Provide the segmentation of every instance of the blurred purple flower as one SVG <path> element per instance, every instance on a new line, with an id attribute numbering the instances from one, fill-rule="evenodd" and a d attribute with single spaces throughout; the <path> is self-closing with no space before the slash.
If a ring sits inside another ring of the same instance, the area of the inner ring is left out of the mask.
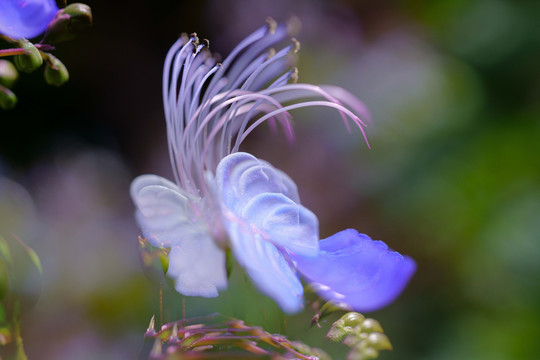
<path id="1" fill-rule="evenodd" d="M 294 83 L 297 69 L 290 69 L 291 56 L 298 46 L 296 41 L 277 52 L 268 49 L 288 36 L 287 26 L 270 22 L 242 41 L 221 64 L 212 57 L 205 42 L 199 43 L 195 35 L 179 39 L 170 49 L 165 62 L 163 77 L 163 95 L 170 157 L 176 183 L 154 175 L 143 175 L 134 180 L 131 187 L 131 195 L 137 207 L 137 219 L 145 236 L 155 246 L 171 248 L 168 276 L 174 279 L 176 290 L 185 295 L 213 297 L 227 286 L 225 250 L 229 248 L 260 290 L 272 298 L 288 313 L 298 312 L 303 306 L 303 288 L 296 272 L 302 274 L 317 290 L 323 298 L 348 303 L 360 312 L 374 310 L 387 304 L 400 294 L 415 270 L 415 261 L 391 250 L 383 243 L 349 229 L 319 241 L 317 217 L 308 209 L 301 205 L 296 185 L 286 174 L 252 155 L 238 150 L 248 133 L 267 120 L 274 129 L 279 123 L 289 139 L 293 138 L 289 109 L 318 106 L 336 109 L 349 129 L 349 121 L 353 122 L 365 136 L 361 117 L 368 117 L 365 107 L 355 96 L 338 87 Z"/>
<path id="2" fill-rule="evenodd" d="M 23 38 L 32 38 L 37 36 L 44 32 L 50 22 L 54 17 L 58 10 L 55 0 L 0 0 L 0 33 L 16 39 Z"/>

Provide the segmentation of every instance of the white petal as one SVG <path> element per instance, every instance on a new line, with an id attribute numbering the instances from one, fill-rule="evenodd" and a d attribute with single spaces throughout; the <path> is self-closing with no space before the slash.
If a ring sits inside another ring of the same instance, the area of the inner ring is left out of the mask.
<path id="1" fill-rule="evenodd" d="M 218 290 L 227 288 L 226 261 L 225 252 L 217 246 L 209 235 L 203 234 L 199 236 L 182 238 L 175 247 L 173 246 L 169 255 L 169 266 L 167 275 L 175 280 L 175 288 L 179 293 L 189 296 L 193 296 L 214 297 L 218 296 Z"/>
<path id="2" fill-rule="evenodd" d="M 153 175 L 143 175 L 138 177 L 132 182 L 130 192 L 137 209 L 136 217 L 144 235 L 152 245 L 160 247 L 169 247 L 177 245 L 180 240 L 185 237 L 196 237 L 198 234 L 206 232 L 206 226 L 194 217 L 191 207 L 190 202 L 181 189 L 175 184 L 161 177 Z"/>

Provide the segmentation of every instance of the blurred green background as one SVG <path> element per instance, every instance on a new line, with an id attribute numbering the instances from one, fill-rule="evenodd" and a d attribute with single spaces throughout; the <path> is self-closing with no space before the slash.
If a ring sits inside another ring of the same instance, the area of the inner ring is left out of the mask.
<path id="1" fill-rule="evenodd" d="M 370 151 L 358 133 L 348 134 L 335 113 L 309 110 L 294 112 L 297 141 L 292 146 L 263 127 L 249 139 L 244 147 L 288 173 L 296 181 L 304 204 L 319 216 L 322 237 L 351 226 L 416 259 L 419 268 L 409 287 L 395 303 L 368 316 L 379 319 L 395 347 L 393 352 L 382 354 L 381 359 L 540 359 L 540 3 L 536 1 L 485 0 L 399 1 L 260 0 L 150 1 L 135 0 L 130 2 L 86 1 L 94 13 L 94 27 L 75 41 L 58 45 L 55 53 L 69 68 L 71 80 L 58 90 L 45 85 L 40 72 L 22 76 L 15 90 L 20 100 L 15 110 L 0 113 L 0 236 L 16 234 L 37 251 L 44 266 L 40 297 L 22 321 L 25 344 L 30 359 L 134 359 L 143 345 L 142 336 L 152 315 L 160 315 L 158 283 L 142 270 L 137 251 L 137 230 L 128 193 L 131 178 L 146 172 L 171 177 L 161 99 L 161 72 L 165 54 L 180 32 L 195 32 L 211 41 L 211 49 L 223 55 L 270 16 L 282 21 L 295 14 L 302 23 L 299 60 L 300 82 L 342 85 L 365 102 L 374 118 L 369 128 Z M 191 315 L 220 311 L 328 350 L 339 358 L 344 351 L 323 339 L 326 329 L 308 328 L 312 310 L 285 319 L 272 302 L 259 295 L 238 271 L 234 273 L 230 289 L 216 300 L 187 299 L 186 312 Z M 162 322 L 182 317 L 182 299 L 164 290 Z"/>

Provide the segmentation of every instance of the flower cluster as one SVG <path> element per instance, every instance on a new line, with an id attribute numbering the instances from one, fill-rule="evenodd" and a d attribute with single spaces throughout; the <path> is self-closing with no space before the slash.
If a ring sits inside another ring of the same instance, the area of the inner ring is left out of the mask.
<path id="1" fill-rule="evenodd" d="M 268 121 L 272 126 L 282 126 L 287 137 L 293 138 L 290 110 L 305 107 L 319 106 L 336 109 L 348 128 L 352 122 L 365 137 L 363 120 L 367 115 L 364 105 L 351 94 L 338 87 L 295 83 L 297 71 L 290 67 L 291 54 L 297 50 L 299 44 L 294 40 L 278 52 L 270 48 L 288 37 L 288 26 L 270 21 L 240 42 L 221 64 L 210 54 L 207 41 L 200 42 L 195 35 L 181 37 L 171 48 L 165 60 L 163 76 L 163 95 L 169 151 L 175 182 L 153 175 L 141 175 L 132 182 L 131 195 L 137 208 L 137 219 L 144 235 L 152 245 L 170 249 L 167 275 L 175 280 L 175 289 L 184 295 L 214 297 L 227 286 L 226 252 L 229 248 L 260 291 L 274 299 L 286 313 L 294 313 L 303 308 L 303 287 L 298 274 L 311 284 L 323 298 L 344 303 L 359 311 L 371 311 L 386 305 L 399 295 L 415 271 L 415 261 L 392 250 L 382 243 L 349 228 L 320 241 L 317 216 L 301 204 L 296 185 L 290 177 L 267 162 L 238 149 L 244 140 L 258 125 Z"/>

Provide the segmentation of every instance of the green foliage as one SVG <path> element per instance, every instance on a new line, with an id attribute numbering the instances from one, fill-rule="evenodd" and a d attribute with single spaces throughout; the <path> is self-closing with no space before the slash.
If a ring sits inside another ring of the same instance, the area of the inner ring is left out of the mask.
<path id="1" fill-rule="evenodd" d="M 14 237 L 16 241 L 10 245 L 7 240 L 0 236 L 0 347 L 0 359 L 25 360 L 27 359 L 21 335 L 20 324 L 23 313 L 29 310 L 28 288 L 26 283 L 28 279 L 28 275 L 37 272 L 40 276 L 42 272 L 41 262 L 38 255 L 32 248 L 25 244 L 18 238 Z M 11 248 L 13 247 L 13 254 Z"/>

